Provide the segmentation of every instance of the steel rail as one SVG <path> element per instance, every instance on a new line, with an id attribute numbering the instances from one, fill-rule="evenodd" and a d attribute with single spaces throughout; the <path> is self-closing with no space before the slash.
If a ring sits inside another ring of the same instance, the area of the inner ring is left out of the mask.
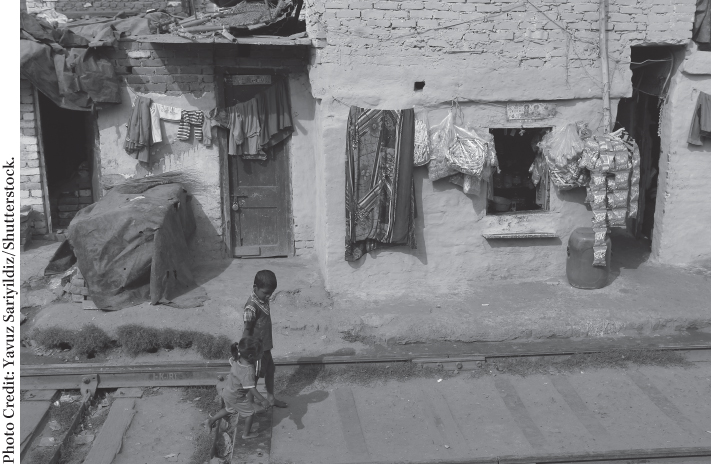
<path id="1" fill-rule="evenodd" d="M 220 361 L 193 361 L 191 362 L 172 362 L 120 365 L 109 365 L 97 363 L 40 365 L 22 366 L 20 375 L 22 390 L 76 389 L 87 383 L 92 375 L 97 375 L 99 380 L 99 388 L 116 388 L 146 386 L 210 386 L 219 384 L 224 380 L 230 368 L 229 362 Z M 390 356 L 334 356 L 287 358 L 275 359 L 275 365 L 282 367 L 295 367 L 311 365 L 342 366 L 357 364 L 414 363 L 423 366 L 434 366 L 450 370 L 468 370 L 480 367 L 485 363 L 504 358 L 567 356 L 571 355 L 599 353 L 608 350 L 598 349 L 589 349 L 577 351 L 568 350 L 554 351 L 537 351 L 485 354 L 474 354 Z M 711 352 L 711 345 L 671 345 L 654 347 L 630 348 L 631 351 L 653 349 L 667 351 L 681 351 L 696 352 L 704 350 Z"/>
<path id="2" fill-rule="evenodd" d="M 563 464 L 620 461 L 635 462 L 663 459 L 700 458 L 711 457 L 711 447 L 681 447 L 679 448 L 664 448 L 617 450 L 613 450 L 598 452 L 588 452 L 552 454 L 542 454 L 480 457 L 449 459 L 441 459 L 426 461 L 400 460 L 356 462 L 348 464 Z"/>

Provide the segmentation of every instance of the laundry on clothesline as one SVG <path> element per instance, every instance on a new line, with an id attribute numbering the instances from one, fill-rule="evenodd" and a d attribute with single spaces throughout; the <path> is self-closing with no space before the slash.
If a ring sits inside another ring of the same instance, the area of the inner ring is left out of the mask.
<path id="1" fill-rule="evenodd" d="M 180 140 L 184 141 L 190 139 L 191 128 L 193 129 L 196 140 L 201 141 L 202 139 L 202 131 L 204 115 L 202 111 L 198 110 L 190 111 L 186 110 L 182 110 L 180 124 L 177 137 Z"/>

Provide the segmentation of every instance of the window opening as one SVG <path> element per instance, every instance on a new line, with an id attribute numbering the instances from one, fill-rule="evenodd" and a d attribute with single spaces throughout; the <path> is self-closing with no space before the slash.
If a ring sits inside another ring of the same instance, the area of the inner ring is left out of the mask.
<path id="1" fill-rule="evenodd" d="M 543 136 L 551 128 L 494 128 L 489 131 L 494 137 L 494 142 L 501 172 L 493 174 L 493 190 L 494 198 L 489 203 L 486 214 L 502 214 L 520 211 L 542 211 L 549 210 L 549 189 L 548 175 L 541 179 L 538 185 L 534 185 L 530 168 L 539 152 L 537 145 Z"/>

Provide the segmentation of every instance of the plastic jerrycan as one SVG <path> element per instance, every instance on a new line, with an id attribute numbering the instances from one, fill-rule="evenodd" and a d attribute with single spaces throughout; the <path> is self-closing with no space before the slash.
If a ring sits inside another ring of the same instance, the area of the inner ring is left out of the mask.
<path id="1" fill-rule="evenodd" d="M 575 229 L 571 234 L 568 241 L 566 267 L 566 273 L 569 284 L 574 287 L 584 289 L 597 289 L 605 287 L 607 285 L 610 273 L 611 257 L 611 241 L 609 235 L 606 238 L 608 249 L 606 257 L 606 265 L 602 267 L 593 266 L 593 256 L 594 232 L 592 228 L 586 227 Z"/>

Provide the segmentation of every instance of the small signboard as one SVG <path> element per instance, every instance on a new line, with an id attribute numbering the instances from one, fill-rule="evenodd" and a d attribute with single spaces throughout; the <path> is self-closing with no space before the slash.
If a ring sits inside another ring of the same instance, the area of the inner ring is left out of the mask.
<path id="1" fill-rule="evenodd" d="M 231 75 L 231 81 L 233 85 L 268 85 L 272 83 L 272 75 Z"/>
<path id="2" fill-rule="evenodd" d="M 556 114 L 556 108 L 555 104 L 551 103 L 525 102 L 527 103 L 507 103 L 507 120 L 535 120 L 544 119 L 552 117 Z"/>

